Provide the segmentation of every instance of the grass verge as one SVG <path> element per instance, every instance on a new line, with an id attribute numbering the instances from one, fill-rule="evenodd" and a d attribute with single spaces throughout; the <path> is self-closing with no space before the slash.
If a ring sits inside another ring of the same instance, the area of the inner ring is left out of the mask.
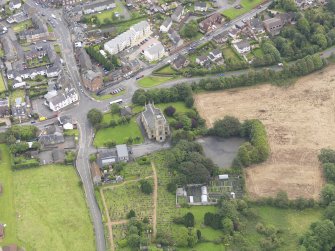
<path id="1" fill-rule="evenodd" d="M 154 87 L 169 81 L 177 78 L 175 77 L 170 77 L 172 76 L 167 77 L 161 76 L 147 76 L 145 77 L 144 77 L 137 82 L 140 87 L 145 88 L 149 88 Z"/>

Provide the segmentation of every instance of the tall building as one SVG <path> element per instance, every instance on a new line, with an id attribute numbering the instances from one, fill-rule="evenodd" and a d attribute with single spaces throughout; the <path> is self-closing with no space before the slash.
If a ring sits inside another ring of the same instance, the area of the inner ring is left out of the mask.
<path id="1" fill-rule="evenodd" d="M 164 115 L 161 111 L 160 109 L 155 107 L 154 104 L 149 103 L 145 107 L 145 111 L 142 112 L 141 117 L 141 121 L 143 125 L 149 139 L 153 139 L 159 142 L 164 142 L 169 135 L 170 135 L 170 131 L 168 123 Z"/>

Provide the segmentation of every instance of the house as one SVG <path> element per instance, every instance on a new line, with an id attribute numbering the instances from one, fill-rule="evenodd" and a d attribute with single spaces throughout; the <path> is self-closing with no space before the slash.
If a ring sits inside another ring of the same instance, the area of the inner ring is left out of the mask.
<path id="1" fill-rule="evenodd" d="M 235 28 L 233 28 L 229 30 L 228 33 L 228 34 L 231 38 L 236 39 L 240 33 L 241 31 L 242 30 Z"/>
<path id="2" fill-rule="evenodd" d="M 19 36 L 20 40 L 26 40 L 27 43 L 31 43 L 49 39 L 49 32 L 47 24 L 44 21 L 41 17 L 36 14 L 34 14 L 31 19 L 32 22 L 34 26 L 34 29 L 31 29 L 25 30 L 19 33 Z"/>
<path id="3" fill-rule="evenodd" d="M 218 13 L 214 13 L 214 14 L 205 19 L 199 23 L 199 27 L 201 32 L 203 33 L 207 33 L 208 32 L 216 29 L 218 25 L 223 24 L 221 23 L 225 20 L 224 19 L 222 15 Z"/>
<path id="4" fill-rule="evenodd" d="M 12 12 L 13 11 L 16 9 L 20 9 L 22 5 L 21 2 L 21 0 L 11 0 L 9 3 L 9 8 Z"/>
<path id="5" fill-rule="evenodd" d="M 62 125 L 63 129 L 66 130 L 70 130 L 74 129 L 74 124 L 73 126 L 72 118 L 69 116 L 66 115 L 58 117 L 58 122 L 59 120 L 60 125 Z"/>
<path id="6" fill-rule="evenodd" d="M 126 162 L 130 160 L 129 159 L 128 149 L 127 145 L 123 144 L 121 145 L 116 145 L 116 149 L 118 158 L 118 161 L 122 161 Z"/>
<path id="7" fill-rule="evenodd" d="M 183 68 L 188 66 L 189 62 L 186 57 L 180 54 L 171 64 L 171 65 L 174 69 L 179 70 Z"/>
<path id="8" fill-rule="evenodd" d="M 216 50 L 211 51 L 208 56 L 209 60 L 213 62 L 217 61 L 223 58 L 222 53 L 222 51 L 218 49 L 214 49 Z"/>
<path id="9" fill-rule="evenodd" d="M 213 38 L 215 42 L 219 44 L 223 44 L 227 42 L 229 37 L 229 33 L 228 31 L 224 31 L 217 35 Z"/>
<path id="10" fill-rule="evenodd" d="M 284 25 L 284 22 L 279 17 L 275 17 L 263 21 L 264 26 L 267 32 L 271 34 L 272 36 L 277 35 L 279 34 Z"/>
<path id="11" fill-rule="evenodd" d="M 243 54 L 250 52 L 251 48 L 250 43 L 248 41 L 244 40 L 241 41 L 233 44 L 234 48 L 236 49 L 238 53 Z"/>
<path id="12" fill-rule="evenodd" d="M 128 30 L 126 32 L 122 33 L 116 37 L 104 44 L 104 50 L 108 52 L 109 54 L 113 55 L 118 53 L 124 50 L 125 48 L 134 46 L 139 44 L 150 36 L 152 33 L 150 26 L 150 24 L 146 21 L 142 21 L 134 25 Z"/>
<path id="13" fill-rule="evenodd" d="M 174 30 L 170 30 L 168 34 L 169 37 L 174 47 L 178 47 L 182 45 L 183 43 L 183 41 L 178 33 Z"/>
<path id="14" fill-rule="evenodd" d="M 10 116 L 10 114 L 9 99 L 7 98 L 3 98 L 5 99 L 0 99 L 0 116 L 1 118 Z"/>
<path id="15" fill-rule="evenodd" d="M 108 1 L 98 2 L 94 2 L 87 5 L 83 6 L 83 13 L 86 15 L 94 13 L 103 11 L 112 9 L 116 7 L 115 1 L 113 0 L 106 0 Z"/>
<path id="16" fill-rule="evenodd" d="M 196 11 L 203 12 L 207 11 L 208 7 L 207 8 L 207 3 L 205 2 L 200 2 L 198 1 L 194 3 L 194 10 Z"/>
<path id="17" fill-rule="evenodd" d="M 106 166 L 109 166 L 118 161 L 118 158 L 116 150 L 112 149 L 104 152 L 99 152 L 97 158 L 97 162 L 100 168 L 102 169 Z"/>
<path id="18" fill-rule="evenodd" d="M 131 116 L 133 114 L 132 111 L 131 107 L 125 106 L 127 107 L 122 107 L 120 110 L 120 115 L 124 117 L 125 116 Z"/>
<path id="19" fill-rule="evenodd" d="M 160 32 L 166 33 L 167 32 L 168 32 L 172 25 L 172 20 L 169 16 L 167 19 L 165 19 L 160 27 Z"/>
<path id="20" fill-rule="evenodd" d="M 52 156 L 53 163 L 57 163 L 60 164 L 65 162 L 65 151 L 62 149 L 54 149 L 51 154 Z"/>
<path id="21" fill-rule="evenodd" d="M 184 6 L 180 5 L 175 9 L 175 10 L 173 14 L 172 13 L 171 17 L 173 21 L 178 23 L 179 22 L 180 22 L 182 17 L 184 14 Z"/>
<path id="22" fill-rule="evenodd" d="M 262 22 L 259 18 L 252 18 L 248 23 L 248 25 L 251 29 L 256 35 L 261 34 L 263 34 L 265 31 L 264 26 Z"/>
<path id="23" fill-rule="evenodd" d="M 203 66 L 208 63 L 208 57 L 207 57 L 203 55 L 196 58 L 196 63 L 202 66 Z"/>
<path id="24" fill-rule="evenodd" d="M 44 134 L 39 137 L 38 141 L 42 146 L 43 147 L 48 147 L 59 144 L 64 143 L 65 140 L 63 134 L 60 132 L 56 132 L 52 134 Z"/>
<path id="25" fill-rule="evenodd" d="M 52 99 L 47 100 L 49 107 L 52 111 L 58 111 L 63 108 L 64 108 L 73 103 L 77 101 L 78 101 L 78 95 L 75 89 L 70 89 L 69 91 L 62 93 L 57 94 L 57 96 L 50 98 Z"/>
<path id="26" fill-rule="evenodd" d="M 18 54 L 17 48 L 16 46 L 8 34 L 8 33 L 6 34 L 0 38 L 1 43 L 3 48 L 6 61 L 12 62 L 16 60 L 17 60 Z"/>
<path id="27" fill-rule="evenodd" d="M 153 139 L 159 142 L 164 142 L 169 135 L 170 135 L 170 131 L 168 123 L 164 115 L 161 111 L 160 109 L 155 107 L 154 104 L 149 103 L 145 105 L 145 111 L 142 112 L 141 117 L 141 121 L 149 139 Z"/>
<path id="28" fill-rule="evenodd" d="M 144 49 L 143 53 L 146 59 L 150 62 L 155 61 L 161 59 L 164 55 L 165 57 L 165 50 L 163 46 L 160 42 L 155 42 L 157 43 L 154 43 L 145 49 Z"/>
<path id="29" fill-rule="evenodd" d="M 27 117 L 27 103 L 21 98 L 23 97 L 19 97 L 15 99 L 15 105 L 12 105 L 11 110 L 12 115 L 14 118 L 18 118 L 19 120 L 26 119 Z"/>
<path id="30" fill-rule="evenodd" d="M 93 162 L 90 169 L 91 173 L 91 174 L 93 181 L 94 184 L 97 185 L 101 184 L 102 173 L 98 165 L 94 162 L 94 164 Z"/>

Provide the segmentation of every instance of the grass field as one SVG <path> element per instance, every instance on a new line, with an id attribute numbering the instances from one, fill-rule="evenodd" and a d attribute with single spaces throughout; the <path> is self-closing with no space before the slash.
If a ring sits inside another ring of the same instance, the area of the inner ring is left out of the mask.
<path id="1" fill-rule="evenodd" d="M 29 250 L 95 250 L 93 227 L 89 217 L 89 213 L 84 199 L 84 195 L 77 176 L 73 168 L 68 166 L 62 166 L 50 165 L 34 169 L 29 169 L 15 172 L 15 186 L 14 191 L 16 198 L 15 197 L 16 214 L 18 218 L 17 229 L 18 239 L 22 240 L 24 246 Z"/>
<path id="2" fill-rule="evenodd" d="M 17 231 L 16 212 L 14 202 L 14 192 L 13 173 L 11 167 L 10 158 L 8 148 L 4 145 L 0 145 L 0 152 L 1 156 L 0 167 L 0 183 L 2 186 L 3 191 L 0 197 L 0 206 L 1 210 L 0 217 L 0 223 L 6 224 L 5 233 L 5 237 L 1 244 L 4 245 L 14 243 L 18 243 L 19 245 L 22 244 L 18 242 L 16 233 Z"/>
<path id="3" fill-rule="evenodd" d="M 232 58 L 237 59 L 235 60 L 240 60 L 240 58 L 239 57 L 231 47 L 227 47 L 223 49 L 223 55 L 225 59 Z"/>
<path id="4" fill-rule="evenodd" d="M 135 118 L 132 118 L 128 124 L 120 125 L 117 126 L 113 128 L 111 127 L 102 129 L 97 132 L 95 137 L 94 140 L 94 146 L 98 147 L 102 147 L 107 142 L 113 141 L 117 144 L 122 144 L 126 143 L 128 138 L 131 137 L 134 139 L 137 137 L 140 137 L 140 141 L 134 143 L 139 143 L 143 142 L 143 137 L 140 129 L 138 124 L 137 123 Z"/>
<path id="5" fill-rule="evenodd" d="M 4 79 L 1 73 L 0 78 L 0 93 L 6 91 L 4 80 Z"/>
<path id="6" fill-rule="evenodd" d="M 320 219 L 323 211 L 322 209 L 308 209 L 301 211 L 290 209 L 282 209 L 265 206 L 261 206 L 257 207 L 254 207 L 255 213 L 259 216 L 259 220 L 249 221 L 246 227 L 246 237 L 254 249 L 260 250 L 259 243 L 263 236 L 258 233 L 257 232 L 255 227 L 258 222 L 262 223 L 266 226 L 273 226 L 284 231 L 281 236 L 284 244 L 278 249 L 283 251 L 288 250 L 299 250 L 299 246 L 298 243 L 299 237 L 307 231 L 311 223 L 316 221 Z"/>
<path id="7" fill-rule="evenodd" d="M 236 9 L 233 7 L 226 10 L 222 12 L 223 15 L 231 19 L 235 19 L 235 18 L 244 14 L 248 12 L 263 2 L 263 0 L 241 0 L 240 6 L 241 4 L 242 8 L 240 9 Z"/>
<path id="8" fill-rule="evenodd" d="M 103 12 L 91 14 L 86 16 L 86 17 L 90 18 L 88 17 L 96 16 L 100 23 L 103 24 L 104 24 L 106 19 L 110 19 L 111 20 L 114 14 L 115 13 L 122 14 L 123 12 L 123 10 L 120 2 L 116 2 L 116 7 L 111 10 L 101 11 Z"/>
<path id="9" fill-rule="evenodd" d="M 125 90 L 122 91 L 118 93 L 113 95 L 109 93 L 108 94 L 98 95 L 94 94 L 92 95 L 94 99 L 101 101 L 113 98 L 114 97 L 120 96 L 124 94 L 125 92 Z"/>
<path id="10" fill-rule="evenodd" d="M 138 85 L 143 88 L 149 88 L 154 87 L 169 81 L 175 79 L 175 77 L 171 77 L 155 76 L 147 76 L 137 81 Z"/>
<path id="11" fill-rule="evenodd" d="M 12 90 L 10 97 L 10 102 L 12 105 L 15 104 L 15 99 L 21 97 L 23 102 L 24 102 L 25 95 L 25 91 L 21 89 L 17 89 L 13 91 Z"/>
<path id="12" fill-rule="evenodd" d="M 170 66 L 172 65 L 166 65 L 166 66 L 160 69 L 159 71 L 155 72 L 156 73 L 162 74 L 171 75 L 178 73 L 178 71 L 177 71 Z"/>
<path id="13" fill-rule="evenodd" d="M 30 18 L 29 20 L 27 20 L 23 22 L 16 24 L 12 26 L 13 31 L 17 33 L 22 32 L 22 31 L 27 29 L 33 26 L 32 22 Z"/>

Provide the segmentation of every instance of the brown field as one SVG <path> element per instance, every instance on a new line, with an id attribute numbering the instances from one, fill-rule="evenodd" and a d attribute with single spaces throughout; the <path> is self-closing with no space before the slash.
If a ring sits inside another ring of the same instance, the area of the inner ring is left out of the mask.
<path id="1" fill-rule="evenodd" d="M 198 94 L 195 103 L 200 114 L 206 121 L 208 126 L 212 125 L 214 121 L 228 115 L 235 116 L 242 120 L 256 118 L 260 119 L 266 127 L 271 150 L 271 154 L 268 160 L 262 164 L 251 167 L 246 170 L 246 184 L 249 195 L 254 198 L 274 195 L 280 190 L 286 191 L 291 199 L 299 197 L 318 199 L 320 191 L 324 183 L 321 168 L 317 158 L 319 150 L 326 147 L 335 148 L 335 108 L 334 104 L 335 98 L 334 94 L 335 86 L 335 67 L 331 66 L 323 71 L 302 78 L 290 87 L 282 88 L 271 85 L 261 85 L 249 88 L 242 88 L 219 92 Z"/>

